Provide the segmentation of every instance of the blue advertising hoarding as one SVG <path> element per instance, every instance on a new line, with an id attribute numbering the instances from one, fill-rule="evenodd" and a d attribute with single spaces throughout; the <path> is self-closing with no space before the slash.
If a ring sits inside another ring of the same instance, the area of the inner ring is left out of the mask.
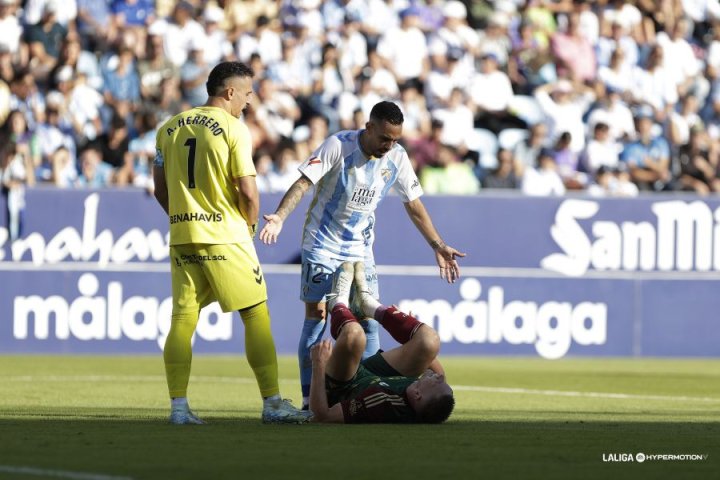
<path id="1" fill-rule="evenodd" d="M 469 255 L 461 261 L 463 278 L 452 286 L 439 280 L 432 252 L 412 226 L 398 198 L 386 199 L 377 212 L 375 254 L 379 269 L 382 300 L 398 304 L 438 330 L 445 354 L 488 355 L 537 355 L 548 359 L 570 356 L 719 356 L 720 329 L 716 328 L 719 299 L 715 292 L 720 268 L 720 230 L 715 219 L 720 202 L 692 197 L 646 197 L 635 199 L 537 198 L 513 196 L 482 196 L 474 197 L 426 197 L 424 201 L 444 239 Z M 153 198 L 141 191 L 67 191 L 36 189 L 27 192 L 28 205 L 20 238 L 11 244 L 7 228 L 0 228 L 0 353 L 151 353 L 159 351 L 169 326 L 171 305 L 167 251 L 167 220 Z M 305 202 L 288 220 L 277 246 L 257 245 L 268 286 L 274 334 L 280 353 L 294 353 L 303 316 L 299 293 L 299 247 Z M 238 315 L 224 315 L 214 304 L 203 311 L 195 340 L 198 353 L 235 353 L 243 351 L 242 325 Z M 263 211 L 272 210 L 280 199 L 277 195 L 262 197 Z M 394 341 L 385 335 L 383 345 L 389 347 Z"/>

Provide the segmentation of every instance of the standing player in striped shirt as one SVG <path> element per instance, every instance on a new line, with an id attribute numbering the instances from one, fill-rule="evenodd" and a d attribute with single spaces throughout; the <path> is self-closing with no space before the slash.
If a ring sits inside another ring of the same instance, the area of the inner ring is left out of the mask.
<path id="1" fill-rule="evenodd" d="M 266 287 L 253 243 L 259 212 L 259 199 L 252 156 L 249 129 L 237 118 L 247 106 L 252 92 L 252 70 L 240 62 L 223 62 L 212 69 L 207 82 L 208 100 L 206 104 L 181 113 L 167 121 L 158 131 L 156 140 L 157 152 L 154 164 L 155 196 L 169 217 L 172 290 L 173 305 L 171 326 L 164 348 L 164 359 L 171 404 L 170 422 L 176 424 L 204 424 L 188 407 L 187 393 L 192 357 L 191 339 L 197 325 L 200 309 L 217 299 L 224 312 L 239 310 L 245 329 L 246 356 L 255 375 L 263 400 L 262 420 L 267 423 L 304 423 L 309 415 L 295 408 L 279 396 L 277 356 L 270 326 Z"/>
<path id="2" fill-rule="evenodd" d="M 451 283 L 459 279 L 460 271 L 456 258 L 466 256 L 444 242 L 434 227 L 429 215 L 420 199 L 422 189 L 409 161 L 406 151 L 397 143 L 402 134 L 403 115 L 398 106 L 391 102 L 383 101 L 373 107 L 365 129 L 353 131 L 342 131 L 328 138 L 299 168 L 302 175 L 287 191 L 274 214 L 263 216 L 267 222 L 260 234 L 260 239 L 267 244 L 275 243 L 285 220 L 311 186 L 315 186 L 315 193 L 307 214 L 302 241 L 301 299 L 305 304 L 305 319 L 299 343 L 298 353 L 304 407 L 308 404 L 312 367 L 309 353 L 311 347 L 323 336 L 326 315 L 325 296 L 330 293 L 333 274 L 344 261 L 364 261 L 368 286 L 373 296 L 378 297 L 377 277 L 372 248 L 374 238 L 375 208 L 393 187 L 403 202 L 409 217 L 434 251 L 441 277 Z M 361 320 L 367 339 L 365 357 L 375 354 L 379 348 L 378 324 L 373 318 Z"/>

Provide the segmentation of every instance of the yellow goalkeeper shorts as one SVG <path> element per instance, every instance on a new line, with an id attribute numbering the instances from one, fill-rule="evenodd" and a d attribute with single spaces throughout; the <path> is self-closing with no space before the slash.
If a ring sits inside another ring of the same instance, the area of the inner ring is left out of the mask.
<path id="1" fill-rule="evenodd" d="M 187 244 L 170 246 L 173 305 L 173 313 L 197 312 L 203 307 L 217 300 L 224 312 L 243 309 L 260 303 L 267 300 L 266 284 L 254 246 L 251 242 L 237 244 Z"/>

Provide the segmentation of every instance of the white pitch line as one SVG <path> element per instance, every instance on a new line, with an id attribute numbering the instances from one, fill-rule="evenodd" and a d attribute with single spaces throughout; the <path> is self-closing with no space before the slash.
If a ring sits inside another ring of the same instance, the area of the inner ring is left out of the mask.
<path id="1" fill-rule="evenodd" d="M 653 395 L 631 394 L 600 392 L 587 392 L 573 391 L 551 390 L 529 389 L 501 387 L 465 386 L 453 386 L 453 390 L 466 391 L 472 391 L 492 393 L 505 393 L 525 395 L 559 396 L 616 399 L 649 400 L 672 401 L 694 401 L 703 402 L 720 403 L 720 398 L 706 397 L 676 396 Z"/>
<path id="2" fill-rule="evenodd" d="M 61 470 L 45 469 L 23 466 L 6 466 L 0 465 L 0 472 L 15 474 L 41 476 L 63 478 L 75 480 L 132 480 L 132 477 L 119 476 L 91 473 L 77 472 Z"/>
<path id="3" fill-rule="evenodd" d="M 559 396 L 585 398 L 600 398 L 624 400 L 690 401 L 708 403 L 720 403 L 720 398 L 710 397 L 676 396 L 632 394 L 601 392 L 590 392 L 538 389 L 485 386 L 452 385 L 453 389 L 459 391 L 514 394 L 524 395 Z M 66 376 L 44 375 L 24 375 L 20 376 L 0 376 L 0 383 L 5 382 L 145 382 L 165 382 L 165 377 L 157 375 L 70 375 Z M 246 384 L 256 384 L 256 379 L 244 377 L 212 376 L 191 376 L 191 381 L 206 383 Z M 280 379 L 280 383 L 297 384 L 299 380 L 285 379 Z"/>

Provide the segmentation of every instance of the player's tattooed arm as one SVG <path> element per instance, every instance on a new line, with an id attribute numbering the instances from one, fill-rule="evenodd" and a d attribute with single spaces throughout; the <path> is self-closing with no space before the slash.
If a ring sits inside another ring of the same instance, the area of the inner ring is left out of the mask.
<path id="1" fill-rule="evenodd" d="M 277 215 L 284 221 L 297 206 L 308 189 L 312 186 L 312 182 L 307 177 L 303 175 L 296 181 L 293 184 L 288 190 L 281 201 L 275 213 Z"/>
<path id="2" fill-rule="evenodd" d="M 263 216 L 266 222 L 260 234 L 260 240 L 266 244 L 271 244 L 275 243 L 282 229 L 284 221 L 297 206 L 304 195 L 313 183 L 305 176 L 301 176 L 288 190 L 281 201 L 275 213 Z"/>

